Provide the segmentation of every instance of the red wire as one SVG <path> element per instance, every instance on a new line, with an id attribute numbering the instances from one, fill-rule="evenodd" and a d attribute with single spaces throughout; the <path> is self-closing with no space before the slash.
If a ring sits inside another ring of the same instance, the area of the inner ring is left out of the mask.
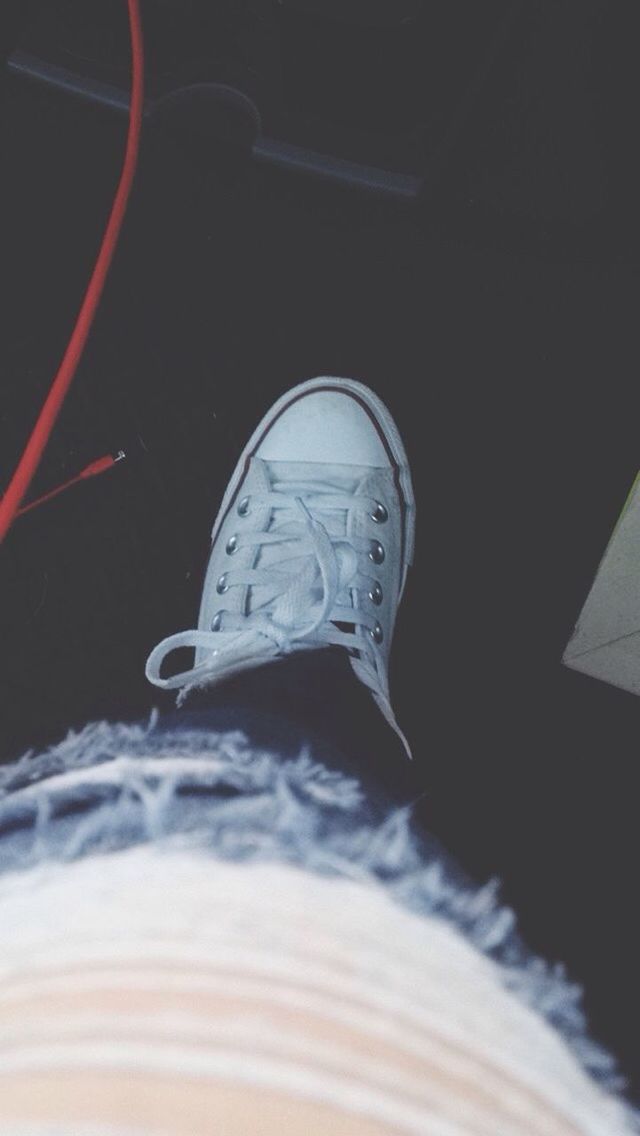
<path id="1" fill-rule="evenodd" d="M 78 474 L 52 489 L 43 495 L 25 505 L 21 506 L 16 515 L 21 516 L 27 512 L 49 501 L 81 481 L 105 472 L 125 457 L 124 451 L 120 451 L 116 457 L 106 455 L 92 462 Z"/>
<path id="2" fill-rule="evenodd" d="M 0 542 L 4 539 L 18 511 L 39 464 L 57 418 L 74 377 L 90 331 L 117 243 L 135 173 L 139 148 L 144 96 L 144 55 L 139 0 L 127 0 L 128 6 L 131 42 L 132 74 L 129 125 L 125 152 L 120 179 L 97 258 L 72 332 L 57 372 L 24 451 L 8 487 L 0 502 Z"/>

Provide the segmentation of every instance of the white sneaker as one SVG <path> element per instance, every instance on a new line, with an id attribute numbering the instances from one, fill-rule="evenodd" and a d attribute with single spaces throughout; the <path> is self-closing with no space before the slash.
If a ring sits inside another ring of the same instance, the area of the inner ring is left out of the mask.
<path id="1" fill-rule="evenodd" d="M 228 486 L 212 532 L 212 547 L 203 590 L 197 630 L 179 632 L 161 641 L 148 656 L 145 676 L 158 687 L 181 690 L 180 702 L 191 688 L 208 686 L 292 652 L 339 644 L 348 650 L 353 671 L 366 686 L 412 756 L 389 703 L 388 662 L 396 615 L 414 548 L 415 506 L 407 457 L 397 427 L 382 401 L 365 385 L 349 379 L 317 378 L 291 389 L 274 404 L 250 438 Z M 173 650 L 185 647 L 196 648 L 193 669 L 163 679 L 159 674 L 163 661 Z"/>

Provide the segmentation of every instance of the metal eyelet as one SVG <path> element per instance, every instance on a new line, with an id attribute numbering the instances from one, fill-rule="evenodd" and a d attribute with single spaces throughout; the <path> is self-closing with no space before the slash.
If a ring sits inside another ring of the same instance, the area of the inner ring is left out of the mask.
<path id="1" fill-rule="evenodd" d="M 217 594 L 223 594 L 228 591 L 229 587 L 227 583 L 227 574 L 223 573 L 218 580 L 216 587 Z"/>
<path id="2" fill-rule="evenodd" d="M 250 496 L 246 496 L 238 503 L 237 510 L 237 514 L 242 517 L 246 517 L 250 511 Z"/>
<path id="3" fill-rule="evenodd" d="M 237 551 L 238 545 L 237 541 L 237 537 L 234 533 L 227 542 L 225 552 L 226 550 L 227 555 L 233 555 Z"/>
<path id="4" fill-rule="evenodd" d="M 376 644 L 382 643 L 384 636 L 382 627 L 379 622 L 376 622 L 374 628 L 370 630 L 371 637 Z"/>
<path id="5" fill-rule="evenodd" d="M 371 541 L 368 556 L 375 564 L 381 564 L 385 558 L 385 552 L 384 548 L 380 542 L 375 540 Z"/>
<path id="6" fill-rule="evenodd" d="M 377 606 L 381 605 L 383 598 L 383 591 L 381 585 L 376 581 L 368 592 L 368 596 L 371 602 Z"/>
<path id="7" fill-rule="evenodd" d="M 377 501 L 374 509 L 370 516 L 375 523 L 385 523 L 388 519 L 388 512 L 384 504 L 378 501 Z"/>
<path id="8" fill-rule="evenodd" d="M 222 622 L 222 617 L 225 611 L 221 610 L 214 615 L 210 627 L 212 632 L 217 632 L 221 630 Z"/>

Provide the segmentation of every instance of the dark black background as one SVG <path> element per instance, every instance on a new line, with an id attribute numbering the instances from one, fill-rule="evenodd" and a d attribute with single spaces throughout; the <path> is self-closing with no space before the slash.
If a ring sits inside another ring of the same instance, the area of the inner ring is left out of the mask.
<path id="1" fill-rule="evenodd" d="M 2 758 L 54 741 L 90 718 L 145 715 L 157 699 L 142 675 L 147 651 L 162 635 L 193 624 L 211 521 L 244 439 L 277 394 L 315 374 L 353 375 L 372 385 L 388 402 L 403 432 L 414 470 L 419 520 L 416 562 L 399 624 L 392 674 L 398 716 L 412 739 L 425 794 L 423 815 L 475 876 L 498 873 L 530 943 L 585 984 L 592 1029 L 616 1051 L 640 1092 L 637 896 L 638 804 L 635 792 L 640 710 L 638 699 L 563 669 L 559 660 L 640 461 L 636 390 L 638 381 L 637 69 L 631 32 L 633 4 L 561 1 L 526 4 L 420 202 L 403 205 L 252 168 L 225 149 L 147 123 L 137 183 L 116 260 L 86 355 L 32 492 L 46 491 L 104 453 L 125 449 L 126 461 L 17 522 L 1 552 Z M 69 334 L 117 179 L 126 122 L 117 116 L 15 79 L 5 80 L 1 146 L 3 307 L 0 436 L 3 481 L 8 481 Z M 430 84 L 442 101 L 425 158 L 436 154 L 473 62 L 462 18 Z M 56 5 L 48 4 L 48 31 L 34 6 L 7 34 L 7 47 L 46 46 Z M 402 166 L 401 119 L 413 104 L 399 102 L 387 125 L 387 155 Z M 127 65 L 125 6 L 112 5 L 113 49 Z M 375 121 L 362 144 L 375 150 Z M 196 18 L 197 2 L 189 0 L 183 19 Z"/>

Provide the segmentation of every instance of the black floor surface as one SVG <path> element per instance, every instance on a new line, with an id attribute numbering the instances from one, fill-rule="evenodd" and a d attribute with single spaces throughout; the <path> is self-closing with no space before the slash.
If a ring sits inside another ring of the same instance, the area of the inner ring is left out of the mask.
<path id="1" fill-rule="evenodd" d="M 640 701 L 561 668 L 560 657 L 640 461 L 636 392 L 639 367 L 637 250 L 615 214 L 578 230 L 557 217 L 528 220 L 495 206 L 497 188 L 472 193 L 458 168 L 423 208 L 409 210 L 255 174 L 223 175 L 182 144 L 149 129 L 126 226 L 92 339 L 33 491 L 45 491 L 104 453 L 126 450 L 125 462 L 18 521 L 1 552 L 2 758 L 52 742 L 91 718 L 145 716 L 158 697 L 142 676 L 146 652 L 163 635 L 194 624 L 211 520 L 245 438 L 277 394 L 304 378 L 322 374 L 357 376 L 382 394 L 398 420 L 413 465 L 418 503 L 418 551 L 397 634 L 392 675 L 398 717 L 412 740 L 424 789 L 423 816 L 476 877 L 498 873 L 530 943 L 586 986 L 588 1010 L 596 1036 L 614 1049 L 640 1092 L 637 898 L 640 843 L 636 792 Z M 85 284 L 117 174 L 124 124 L 102 113 L 17 84 L 8 86 L 1 147 L 4 193 L 2 379 L 0 450 L 6 484 L 52 376 Z"/>

